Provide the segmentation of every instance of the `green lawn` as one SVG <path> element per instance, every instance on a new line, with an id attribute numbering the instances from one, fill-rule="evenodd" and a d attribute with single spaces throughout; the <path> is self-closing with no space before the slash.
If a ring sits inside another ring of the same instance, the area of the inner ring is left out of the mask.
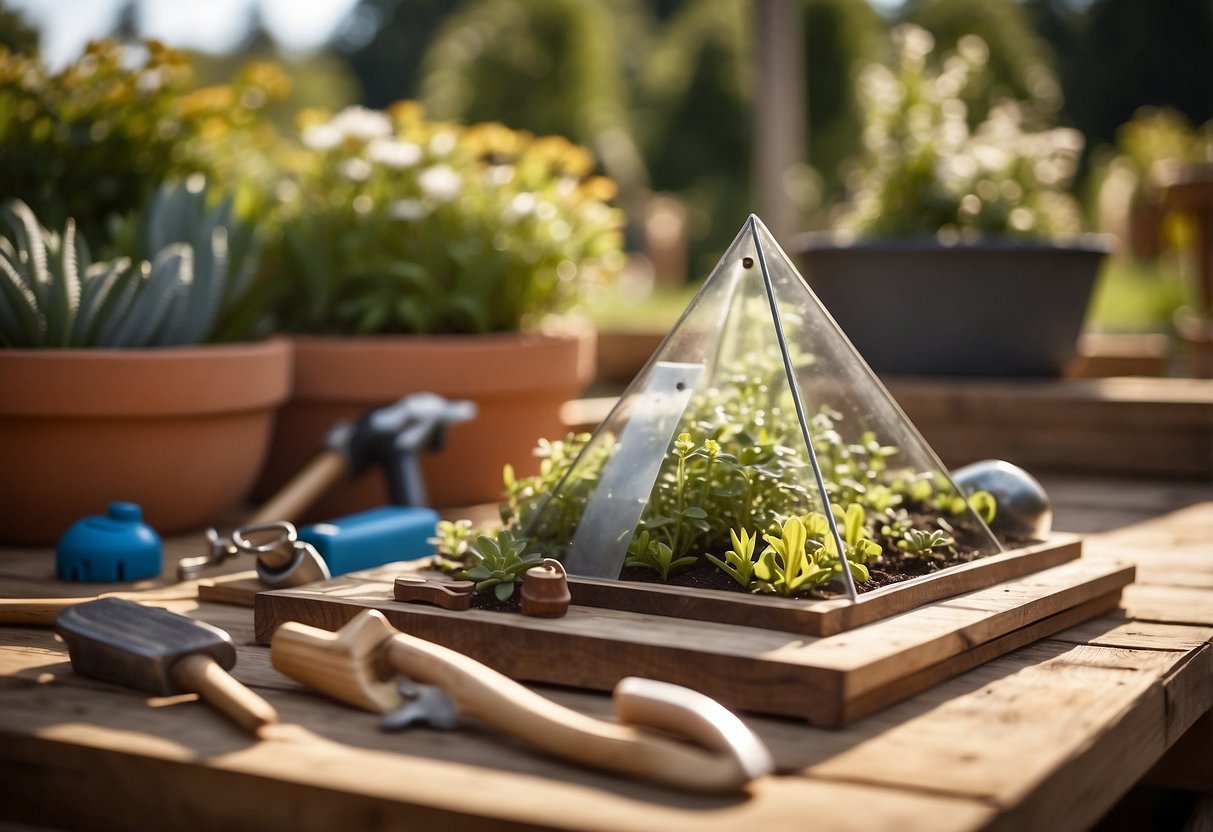
<path id="1" fill-rule="evenodd" d="M 1188 289 L 1179 265 L 1173 258 L 1150 262 L 1134 261 L 1127 258 L 1109 258 L 1098 280 L 1087 318 L 1087 328 L 1107 332 L 1129 332 L 1170 331 L 1173 312 L 1188 301 Z"/>

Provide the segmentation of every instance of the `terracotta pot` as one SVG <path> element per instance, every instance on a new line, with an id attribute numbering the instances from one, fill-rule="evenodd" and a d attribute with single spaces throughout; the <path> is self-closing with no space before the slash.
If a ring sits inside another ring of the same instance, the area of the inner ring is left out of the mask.
<path id="1" fill-rule="evenodd" d="M 112 499 L 140 503 L 146 521 L 163 534 L 197 529 L 247 496 L 265 459 L 275 409 L 288 398 L 292 348 L 285 338 L 262 343 L 134 350 L 0 350 L 0 509 L 0 542 L 19 544 L 49 544 L 81 516 L 103 513 Z"/>
<path id="2" fill-rule="evenodd" d="M 417 392 L 432 392 L 450 399 L 470 399 L 478 405 L 477 418 L 450 427 L 442 451 L 423 455 L 423 472 L 432 507 L 468 506 L 502 499 L 502 467 L 509 462 L 521 476 L 538 471 L 538 460 L 531 454 L 538 438 L 563 436 L 566 431 L 559 416 L 562 404 L 578 396 L 593 377 L 595 332 L 586 321 L 566 321 L 559 332 L 498 334 L 479 336 L 378 336 L 339 338 L 304 336 L 296 337 L 294 394 L 277 421 L 266 470 L 255 492 L 259 499 L 268 498 L 315 455 L 333 424 Z M 357 480 L 336 485 L 305 514 L 304 520 L 329 519 L 387 503 L 388 494 L 382 470 L 369 470 Z"/>

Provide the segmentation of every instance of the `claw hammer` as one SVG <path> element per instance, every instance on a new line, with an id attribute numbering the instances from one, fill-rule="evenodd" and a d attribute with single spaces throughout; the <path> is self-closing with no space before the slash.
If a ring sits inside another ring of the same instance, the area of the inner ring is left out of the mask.
<path id="1" fill-rule="evenodd" d="M 238 657 L 230 637 L 224 630 L 179 614 L 116 598 L 105 598 L 65 608 L 57 616 L 55 628 L 67 646 L 73 669 L 80 674 L 162 696 L 191 692 L 196 694 L 255 737 L 262 726 L 279 721 L 275 708 L 227 673 Z"/>

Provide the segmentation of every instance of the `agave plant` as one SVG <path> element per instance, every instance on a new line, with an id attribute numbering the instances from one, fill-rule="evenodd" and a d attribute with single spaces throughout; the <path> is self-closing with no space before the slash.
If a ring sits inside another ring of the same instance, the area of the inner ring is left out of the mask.
<path id="1" fill-rule="evenodd" d="M 206 189 L 195 183 L 162 185 L 135 231 L 134 251 L 148 255 L 93 263 L 86 244 L 70 218 L 61 234 L 43 228 L 28 205 L 14 199 L 0 209 L 4 236 L 0 238 L 0 344 L 22 348 L 141 347 L 196 344 L 209 339 L 224 300 L 240 292 L 247 277 L 244 258 L 251 248 L 251 232 L 233 218 L 229 200 L 208 209 Z"/>

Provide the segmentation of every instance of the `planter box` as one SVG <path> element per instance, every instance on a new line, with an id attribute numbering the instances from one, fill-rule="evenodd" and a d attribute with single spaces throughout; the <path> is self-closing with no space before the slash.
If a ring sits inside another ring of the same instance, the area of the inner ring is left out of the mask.
<path id="1" fill-rule="evenodd" d="M 397 564 L 300 588 L 258 593 L 255 599 L 256 639 L 266 644 L 279 624 L 292 619 L 335 631 L 364 608 L 380 609 L 397 628 L 462 652 L 517 679 L 605 690 L 631 674 L 693 687 L 737 709 L 800 718 L 820 726 L 839 727 L 990 659 L 1115 608 L 1122 588 L 1133 580 L 1134 568 L 1113 562 L 1077 559 L 991 585 L 924 606 L 915 606 L 945 590 L 942 584 L 917 578 L 872 594 L 872 600 L 855 605 L 850 617 L 831 612 L 846 602 L 779 602 L 774 599 L 737 599 L 747 609 L 745 625 L 685 618 L 678 591 L 662 614 L 574 604 L 565 618 L 541 619 L 484 610 L 457 612 L 393 601 L 393 578 L 417 564 Z M 787 629 L 789 604 L 834 626 L 853 628 L 823 638 Z M 1061 536 L 1033 553 L 1018 553 L 1022 564 L 1074 557 L 1081 543 L 1072 536 Z M 1017 559 L 985 558 L 992 576 Z M 976 568 L 957 574 L 953 588 L 973 579 Z M 717 605 L 716 594 L 701 593 L 704 604 Z"/>
<path id="2" fill-rule="evenodd" d="M 1073 359 L 1098 268 L 1110 248 L 1105 239 L 1091 234 L 1066 243 L 996 240 L 945 245 L 932 238 L 900 240 L 849 241 L 837 234 L 811 233 L 796 240 L 797 259 L 809 284 L 869 365 L 878 373 L 971 376 L 1058 376 Z"/>

